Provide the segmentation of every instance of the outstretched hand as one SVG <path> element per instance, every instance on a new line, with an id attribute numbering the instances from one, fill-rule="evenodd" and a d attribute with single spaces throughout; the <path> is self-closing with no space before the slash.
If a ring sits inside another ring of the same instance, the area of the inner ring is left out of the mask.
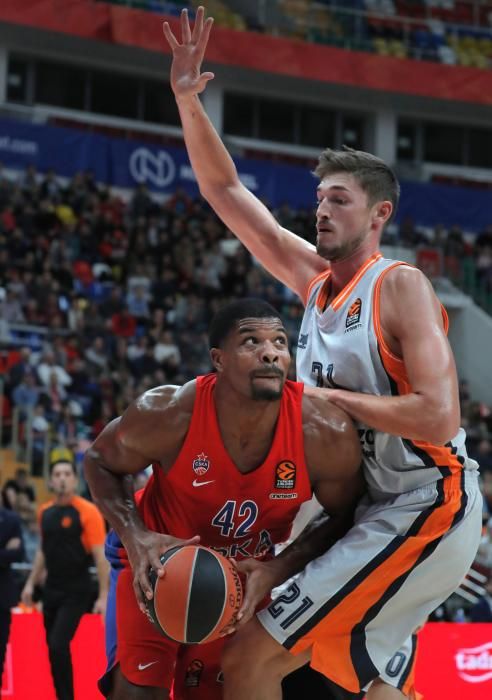
<path id="1" fill-rule="evenodd" d="M 234 563 L 238 572 L 246 577 L 246 583 L 242 605 L 238 613 L 235 623 L 224 631 L 229 634 L 242 627 L 253 617 L 260 603 L 268 599 L 272 590 L 278 583 L 276 572 L 270 562 L 264 562 L 256 560 L 252 557 L 238 562 L 236 560 Z"/>
<path id="2" fill-rule="evenodd" d="M 181 13 L 181 44 L 176 38 L 167 22 L 163 22 L 163 32 L 172 50 L 173 58 L 171 69 L 171 86 L 176 98 L 192 96 L 201 93 L 205 88 L 208 81 L 214 78 L 214 74 L 210 72 L 201 73 L 201 67 L 214 19 L 210 17 L 204 21 L 204 9 L 201 5 L 197 10 L 193 33 L 191 30 L 187 10 L 183 9 Z"/>
<path id="3" fill-rule="evenodd" d="M 149 571 L 152 567 L 160 579 L 165 575 L 165 567 L 161 563 L 160 557 L 169 549 L 176 546 L 195 545 L 199 544 L 200 537 L 196 536 L 186 540 L 147 530 L 137 537 L 133 537 L 131 541 L 125 543 L 128 559 L 133 572 L 133 587 L 140 610 L 145 613 L 146 609 L 146 601 L 153 599 L 153 592 L 149 577 Z"/>

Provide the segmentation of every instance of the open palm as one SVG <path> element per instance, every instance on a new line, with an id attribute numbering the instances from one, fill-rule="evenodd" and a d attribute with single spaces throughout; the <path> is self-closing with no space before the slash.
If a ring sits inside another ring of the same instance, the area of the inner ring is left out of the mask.
<path id="1" fill-rule="evenodd" d="M 185 8 L 181 14 L 181 44 L 176 38 L 167 22 L 163 22 L 163 32 L 173 52 L 173 60 L 171 70 L 171 86 L 177 98 L 184 97 L 200 93 L 204 90 L 208 81 L 214 78 L 214 74 L 210 72 L 201 73 L 201 66 L 209 38 L 214 18 L 209 17 L 204 22 L 204 9 L 201 5 L 197 10 L 195 22 L 192 33 L 189 22 L 188 13 Z"/>

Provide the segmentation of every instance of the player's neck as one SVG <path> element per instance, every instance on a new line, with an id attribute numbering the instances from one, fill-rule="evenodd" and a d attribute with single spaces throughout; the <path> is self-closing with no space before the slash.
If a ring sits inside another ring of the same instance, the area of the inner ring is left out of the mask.
<path id="1" fill-rule="evenodd" d="M 220 390 L 216 393 L 215 400 L 217 419 L 224 446 L 235 463 L 242 471 L 252 469 L 262 462 L 270 448 L 278 418 L 280 410 L 280 401 L 253 401 L 228 390 L 224 397 Z"/>
<path id="2" fill-rule="evenodd" d="M 364 243 L 346 258 L 339 260 L 330 263 L 331 275 L 331 296 L 336 297 L 347 285 L 368 260 L 372 256 L 379 252 L 379 245 L 374 244 L 371 240 Z"/>
<path id="3" fill-rule="evenodd" d="M 234 432 L 242 432 L 246 433 L 250 432 L 259 434 L 259 426 L 265 426 L 265 432 L 269 431 L 270 427 L 274 427 L 276 423 L 280 409 L 280 399 L 275 401 L 259 400 L 255 400 L 248 398 L 241 394 L 235 392 L 229 387 L 216 386 L 215 401 L 217 416 L 222 424 L 229 423 L 237 427 Z"/>

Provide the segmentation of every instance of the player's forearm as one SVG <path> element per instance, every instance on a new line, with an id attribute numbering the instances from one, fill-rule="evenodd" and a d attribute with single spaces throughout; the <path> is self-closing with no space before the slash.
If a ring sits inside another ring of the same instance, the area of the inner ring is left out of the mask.
<path id="1" fill-rule="evenodd" d="M 429 442 L 436 444 L 443 444 L 450 440 L 457 432 L 459 425 L 459 415 L 457 421 L 453 411 L 444 402 L 438 403 L 434 398 L 420 394 L 412 393 L 401 396 L 379 396 L 358 393 L 341 390 L 328 390 L 330 394 L 330 400 L 336 405 L 347 412 L 352 418 L 380 431 L 413 440 Z"/>
<path id="2" fill-rule="evenodd" d="M 317 514 L 308 524 L 296 539 L 268 564 L 275 571 L 276 585 L 279 585 L 289 578 L 302 570 L 311 561 L 320 556 L 347 533 L 353 523 L 353 515 L 350 509 L 343 515 L 328 516 L 325 512 Z"/>
<path id="3" fill-rule="evenodd" d="M 198 96 L 198 95 L 176 99 L 182 123 L 184 137 L 190 161 L 201 191 L 204 196 L 237 183 L 238 179 L 237 171 L 234 163 L 207 115 Z"/>
<path id="4" fill-rule="evenodd" d="M 93 499 L 103 516 L 115 531 L 125 546 L 130 539 L 147 530 L 141 518 L 134 499 L 133 475 L 127 474 L 115 474 L 103 465 L 98 459 L 91 455 L 90 449 L 84 459 L 84 471 Z"/>

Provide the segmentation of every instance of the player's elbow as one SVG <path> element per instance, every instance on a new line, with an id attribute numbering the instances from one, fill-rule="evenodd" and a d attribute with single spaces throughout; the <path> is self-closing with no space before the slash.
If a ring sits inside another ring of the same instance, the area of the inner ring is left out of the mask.
<path id="1" fill-rule="evenodd" d="M 199 188 L 200 194 L 214 210 L 217 210 L 224 201 L 226 197 L 233 188 L 240 185 L 239 179 L 235 177 L 231 179 L 230 177 L 211 181 L 205 180 L 199 183 Z"/>
<path id="2" fill-rule="evenodd" d="M 439 409 L 433 410 L 431 414 L 423 424 L 424 440 L 433 444 L 444 445 L 455 437 L 458 432 L 460 425 L 460 418 L 459 411 L 447 410 L 442 407 Z"/>

